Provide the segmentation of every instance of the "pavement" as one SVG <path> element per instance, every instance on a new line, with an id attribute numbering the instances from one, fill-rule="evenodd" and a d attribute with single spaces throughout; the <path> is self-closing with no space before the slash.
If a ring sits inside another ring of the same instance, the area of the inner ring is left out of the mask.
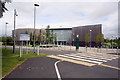
<path id="1" fill-rule="evenodd" d="M 57 64 L 58 70 L 60 75 L 62 80 L 63 80 L 67 78 L 78 78 L 78 80 L 81 78 L 92 78 L 96 80 L 98 78 L 102 78 L 102 80 L 107 80 L 105 79 L 112 80 L 118 80 L 119 76 L 119 69 L 120 71 L 119 63 L 120 57 L 116 55 L 103 53 L 86 53 L 84 52 L 82 53 L 71 50 L 64 50 L 58 49 L 60 50 L 52 49 L 40 49 L 41 54 L 42 53 L 49 54 L 51 55 L 47 57 L 43 57 L 33 58 L 29 59 L 19 66 L 8 75 L 5 76 L 6 79 L 11 78 L 36 78 L 52 78 L 57 79 L 57 75 L 56 70 L 54 65 L 57 61 L 61 61 Z M 33 52 L 33 48 L 29 48 L 29 51 Z M 11 49 L 11 47 L 7 47 L 10 49 Z M 25 47 L 24 50 L 26 50 Z M 18 47 L 17 49 L 19 49 Z"/>
<path id="2" fill-rule="evenodd" d="M 54 63 L 58 60 L 54 59 L 45 57 L 38 57 L 36 58 L 32 58 L 27 60 L 22 64 L 19 66 L 8 75 L 5 77 L 10 78 L 56 78 L 57 77 L 54 67 Z"/>

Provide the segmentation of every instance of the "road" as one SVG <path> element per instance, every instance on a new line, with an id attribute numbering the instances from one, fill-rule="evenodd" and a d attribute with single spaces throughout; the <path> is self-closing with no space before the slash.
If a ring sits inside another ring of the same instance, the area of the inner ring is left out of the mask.
<path id="1" fill-rule="evenodd" d="M 14 70 L 8 75 L 5 78 L 38 78 L 40 79 L 38 80 L 43 80 L 39 78 L 54 78 L 57 79 L 57 76 L 54 64 L 56 64 L 54 63 L 60 60 L 64 60 L 57 64 L 60 75 L 62 79 L 63 80 L 67 78 L 73 78 L 70 80 L 77 78 L 78 78 L 78 80 L 82 78 L 84 79 L 87 78 L 94 78 L 94 80 L 99 79 L 97 78 L 102 78 L 102 80 L 107 80 L 105 79 L 112 80 L 119 80 L 117 79 L 119 76 L 119 65 L 118 65 L 120 57 L 116 56 L 100 54 L 84 53 L 80 53 L 73 51 L 62 51 L 44 50 L 40 50 L 42 53 L 51 54 L 56 57 L 45 57 L 33 58 L 29 59 L 22 64 L 22 65 L 18 67 Z M 34 51 L 31 49 L 29 49 L 29 51 Z M 9 48 L 11 48 L 10 46 Z M 97 62 L 96 60 L 97 58 Z"/>

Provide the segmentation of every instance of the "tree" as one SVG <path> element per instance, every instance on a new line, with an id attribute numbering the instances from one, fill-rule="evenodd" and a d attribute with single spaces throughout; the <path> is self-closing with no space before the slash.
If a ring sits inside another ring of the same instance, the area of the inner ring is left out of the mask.
<path id="1" fill-rule="evenodd" d="M 42 40 L 42 30 L 40 30 L 39 32 L 38 39 L 39 44 Z"/>
<path id="2" fill-rule="evenodd" d="M 42 30 L 42 41 L 45 42 L 46 40 L 46 31 L 44 30 Z"/>
<path id="3" fill-rule="evenodd" d="M 111 42 L 110 41 L 110 40 L 111 39 L 107 38 L 103 40 L 107 43 Z"/>
<path id="4" fill-rule="evenodd" d="M 7 38 L 7 42 L 13 42 L 13 38 L 9 36 Z"/>
<path id="5" fill-rule="evenodd" d="M 90 34 L 88 32 L 85 37 L 86 48 L 89 43 L 90 41 Z"/>
<path id="6" fill-rule="evenodd" d="M 50 26 L 48 24 L 46 31 L 46 41 L 49 43 L 53 43 L 55 40 L 56 36 L 53 31 L 54 30 L 50 30 Z"/>
<path id="7" fill-rule="evenodd" d="M 3 42 L 3 45 L 7 43 L 7 45 L 12 45 L 13 43 L 13 38 L 10 36 L 6 37 L 2 36 L 1 38 L 0 36 L 0 41 Z"/>
<path id="8" fill-rule="evenodd" d="M 104 40 L 103 34 L 99 33 L 98 34 L 96 37 L 96 40 L 97 46 L 101 46 L 103 44 L 101 44 Z"/>
<path id="9" fill-rule="evenodd" d="M 6 37 L 2 36 L 0 39 L 1 42 L 6 42 Z"/>
<path id="10" fill-rule="evenodd" d="M 31 31 L 30 36 L 30 41 L 33 41 L 33 35 Z"/>
<path id="11" fill-rule="evenodd" d="M 50 43 L 53 43 L 54 39 L 53 30 L 51 30 L 50 33 Z"/>
<path id="12" fill-rule="evenodd" d="M 28 31 L 26 29 L 25 33 L 28 34 Z"/>
<path id="13" fill-rule="evenodd" d="M 54 37 L 54 41 L 57 42 L 57 36 L 55 32 Z"/>
<path id="14" fill-rule="evenodd" d="M 120 49 L 120 36 L 117 41 L 118 48 Z"/>
<path id="15" fill-rule="evenodd" d="M 49 44 L 50 40 L 50 29 L 49 31 L 50 26 L 48 24 L 46 31 L 46 40 Z"/>
<path id="16" fill-rule="evenodd" d="M 8 10 L 5 6 L 6 3 L 11 3 L 11 0 L 4 0 L 2 1 L 0 0 L 0 19 L 3 15 L 3 12 L 8 11 Z"/>
<path id="17" fill-rule="evenodd" d="M 13 38 L 9 36 L 8 35 L 6 42 L 7 40 L 7 45 L 13 45 Z"/>

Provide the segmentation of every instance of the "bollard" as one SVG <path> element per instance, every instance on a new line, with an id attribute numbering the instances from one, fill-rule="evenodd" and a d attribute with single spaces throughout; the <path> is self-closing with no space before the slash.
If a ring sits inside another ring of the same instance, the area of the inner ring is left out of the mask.
<path id="1" fill-rule="evenodd" d="M 22 47 L 20 45 L 20 58 L 22 55 Z"/>
<path id="2" fill-rule="evenodd" d="M 56 47 L 55 42 L 53 48 L 54 46 L 54 51 L 55 49 L 55 45 Z"/>
<path id="3" fill-rule="evenodd" d="M 37 48 L 37 55 L 39 55 L 39 45 Z"/>
<path id="4" fill-rule="evenodd" d="M 86 50 L 86 54 L 87 52 L 87 47 L 85 48 Z"/>
<path id="5" fill-rule="evenodd" d="M 26 41 L 27 45 L 26 46 L 26 52 L 28 55 L 28 41 Z"/>
<path id="6" fill-rule="evenodd" d="M 71 46 L 73 45 L 70 45 L 70 49 L 71 51 Z"/>

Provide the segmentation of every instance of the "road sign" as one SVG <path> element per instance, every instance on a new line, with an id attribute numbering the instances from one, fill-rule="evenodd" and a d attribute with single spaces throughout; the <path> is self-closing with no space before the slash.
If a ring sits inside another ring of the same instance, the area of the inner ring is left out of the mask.
<path id="1" fill-rule="evenodd" d="M 30 39 L 30 34 L 26 33 L 20 33 L 20 40 L 23 41 L 29 41 Z"/>

